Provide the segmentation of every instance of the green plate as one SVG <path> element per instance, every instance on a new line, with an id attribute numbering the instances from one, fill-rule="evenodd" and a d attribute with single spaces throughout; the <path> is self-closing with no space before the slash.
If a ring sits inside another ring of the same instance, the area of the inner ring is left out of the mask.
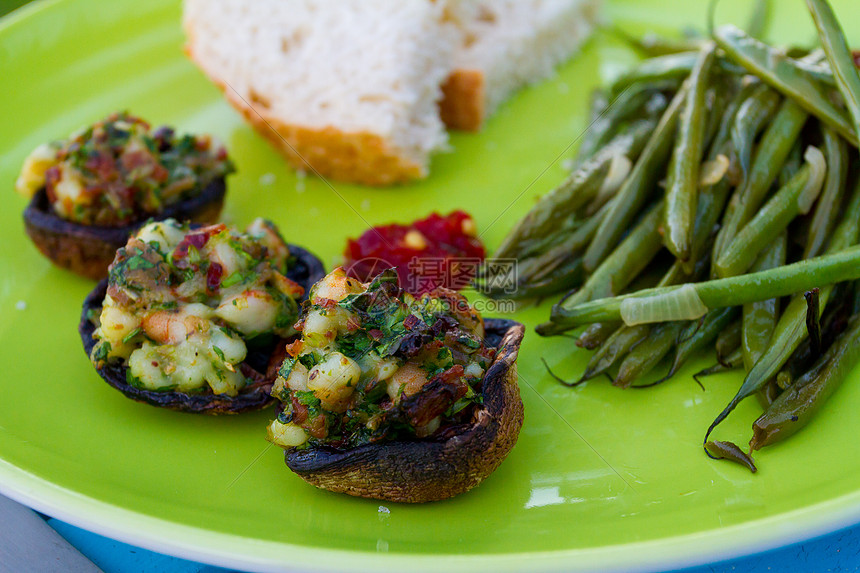
<path id="1" fill-rule="evenodd" d="M 452 135 L 452 152 L 434 158 L 431 178 L 402 188 L 378 190 L 296 177 L 273 150 L 230 109 L 216 89 L 184 58 L 177 1 L 65 1 L 37 3 L 0 22 L 0 186 L 9 202 L 0 214 L 0 365 L 0 491 L 59 518 L 134 544 L 215 564 L 256 569 L 351 570 L 625 570 L 679 567 L 759 551 L 860 521 L 860 462 L 855 443 L 860 431 L 860 385 L 846 384 L 811 426 L 786 443 L 759 453 L 760 472 L 755 476 L 733 464 L 708 461 L 700 449 L 704 429 L 738 387 L 737 375 L 710 378 L 702 392 L 689 375 L 710 360 L 704 357 L 670 382 L 649 391 L 620 391 L 599 379 L 576 389 L 562 388 L 543 371 L 541 357 L 566 376 L 578 374 L 587 356 L 564 337 L 546 340 L 529 333 L 522 348 L 519 375 L 527 417 L 516 449 L 480 488 L 449 501 L 417 506 L 379 503 L 316 490 L 286 470 L 281 452 L 263 440 L 270 411 L 225 419 L 179 414 L 132 402 L 99 380 L 82 351 L 76 328 L 81 301 L 94 284 L 52 267 L 26 239 L 20 216 L 26 202 L 11 192 L 19 165 L 32 148 L 122 108 L 180 129 L 217 133 L 227 144 L 240 170 L 230 181 L 225 218 L 242 226 L 259 214 L 275 219 L 289 240 L 315 250 L 330 267 L 336 263 L 347 239 L 377 224 L 461 208 L 473 213 L 486 244 L 492 248 L 538 196 L 565 176 L 560 160 L 568 156 L 585 123 L 589 90 L 636 60 L 634 54 L 607 34 L 598 35 L 556 78 L 517 95 L 477 134 Z M 637 32 L 669 26 L 705 26 L 706 1 L 620 0 L 608 3 L 607 14 Z M 815 36 L 802 0 L 779 0 L 772 38 L 810 43 Z M 746 442 L 759 406 L 750 399 L 720 428 L 719 438 Z M 719 5 L 718 20 L 745 23 L 748 1 L 726 0 Z M 513 316 L 531 327 L 548 314 L 549 304 L 519 309 Z M 860 20 L 860 4 L 852 0 L 834 2 L 843 22 Z"/>

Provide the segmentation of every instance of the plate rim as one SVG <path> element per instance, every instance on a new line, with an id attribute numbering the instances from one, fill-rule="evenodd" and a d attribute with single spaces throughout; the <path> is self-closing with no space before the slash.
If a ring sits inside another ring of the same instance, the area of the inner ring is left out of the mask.
<path id="1" fill-rule="evenodd" d="M 42 513 L 103 536 L 160 553 L 217 566 L 265 572 L 295 572 L 302 571 L 333 572 L 346 570 L 360 572 L 438 571 L 441 565 L 447 571 L 469 573 L 480 571 L 508 572 L 521 571 L 525 567 L 538 573 L 589 571 L 642 573 L 652 571 L 681 569 L 732 560 L 803 542 L 857 524 L 860 520 L 860 491 L 787 512 L 730 526 L 645 541 L 580 549 L 534 552 L 455 555 L 392 553 L 320 548 L 247 538 L 174 522 L 116 506 L 59 486 L 0 459 L 0 494 Z"/>
<path id="2" fill-rule="evenodd" d="M 579 549 L 533 552 L 456 555 L 393 553 L 321 548 L 248 538 L 183 524 L 117 506 L 57 485 L 0 458 L 0 494 L 32 509 L 91 532 L 152 551 L 216 566 L 266 572 L 316 571 L 321 572 L 359 571 L 363 572 L 438 571 L 440 565 L 453 572 L 493 571 L 497 572 L 520 571 L 525 566 L 538 573 L 589 571 L 642 573 L 652 571 L 683 569 L 733 560 L 800 543 L 860 524 L 860 490 L 800 508 L 734 525 L 644 541 Z M 34 0 L 0 17 L 0 35 L 43 12 L 70 0 Z"/>

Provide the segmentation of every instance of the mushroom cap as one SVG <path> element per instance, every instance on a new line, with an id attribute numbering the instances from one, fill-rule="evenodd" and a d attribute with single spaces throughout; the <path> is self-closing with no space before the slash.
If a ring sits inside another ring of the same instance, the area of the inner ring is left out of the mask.
<path id="1" fill-rule="evenodd" d="M 107 276 L 107 270 L 118 249 L 126 244 L 129 236 L 151 219 L 162 220 L 169 218 L 200 223 L 209 223 L 217 220 L 222 208 L 226 191 L 225 179 L 221 177 L 213 180 L 204 187 L 201 193 L 168 206 L 161 212 L 143 217 L 130 224 L 116 227 L 89 225 L 69 221 L 58 216 L 51 207 L 44 188 L 40 189 L 32 198 L 23 214 L 25 230 L 40 252 L 58 266 L 65 268 L 90 279 L 99 280 Z"/>
<path id="2" fill-rule="evenodd" d="M 475 409 L 471 423 L 453 436 L 443 441 L 429 439 L 383 441 L 343 450 L 327 447 L 288 450 L 285 454 L 287 466 L 307 482 L 322 489 L 357 496 L 389 501 L 419 503 L 449 498 L 475 487 L 496 469 L 515 445 L 523 420 L 523 406 L 519 392 L 516 361 L 525 326 L 512 320 L 486 319 L 485 324 L 485 343 L 498 349 L 497 356 L 485 374 L 482 386 L 483 405 Z"/>
<path id="3" fill-rule="evenodd" d="M 277 370 L 285 356 L 284 340 L 276 337 L 269 345 L 256 351 L 250 351 L 244 363 L 259 375 L 260 381 L 245 388 L 237 396 L 217 395 L 212 393 L 190 394 L 179 392 L 158 392 L 135 387 L 127 382 L 126 375 L 128 368 L 124 363 L 105 364 L 96 368 L 100 376 L 109 384 L 133 400 L 182 412 L 212 414 L 233 414 L 265 408 L 275 401 L 270 392 L 277 374 Z M 288 270 L 287 277 L 304 287 L 306 296 L 311 286 L 325 275 L 323 264 L 317 257 L 301 247 L 288 245 L 291 254 L 295 259 L 295 264 Z M 93 336 L 96 326 L 90 318 L 91 313 L 100 311 L 109 282 L 104 278 L 85 299 L 78 329 L 88 358 L 96 342 Z"/>

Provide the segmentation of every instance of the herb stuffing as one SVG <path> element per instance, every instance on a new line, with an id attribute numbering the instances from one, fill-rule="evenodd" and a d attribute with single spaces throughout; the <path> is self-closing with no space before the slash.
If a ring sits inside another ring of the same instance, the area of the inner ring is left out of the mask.
<path id="1" fill-rule="evenodd" d="M 483 320 L 461 295 L 446 289 L 436 289 L 417 298 L 398 287 L 397 272 L 392 268 L 364 284 L 338 268 L 312 287 L 307 312 L 299 324 L 301 339 L 287 346 L 288 357 L 281 366 L 272 394 L 284 404 L 281 412 L 269 427 L 269 440 L 285 448 L 325 446 L 349 448 L 382 440 L 411 439 L 444 439 L 469 422 L 476 406 L 481 404 L 481 387 L 484 374 L 495 356 L 495 349 L 485 347 Z"/>
<path id="2" fill-rule="evenodd" d="M 107 291 L 94 337 L 98 340 L 89 356 L 98 368 L 106 362 L 119 362 L 128 366 L 125 379 L 129 385 L 153 391 L 206 392 L 235 396 L 248 385 L 254 383 L 253 374 L 244 363 L 251 345 L 274 337 L 286 338 L 295 334 L 294 324 L 298 318 L 298 302 L 305 290 L 286 276 L 291 259 L 289 249 L 274 225 L 262 219 L 256 220 L 243 234 L 221 224 L 195 228 L 169 220 L 147 224 L 119 250 L 109 270 Z"/>
<path id="3" fill-rule="evenodd" d="M 208 135 L 177 135 L 171 127 L 162 127 L 151 132 L 150 125 L 141 119 L 123 112 L 113 114 L 65 140 L 41 145 L 26 159 L 16 185 L 17 191 L 28 196 L 43 188 L 54 211 L 61 218 L 81 224 L 104 226 L 122 226 L 161 212 L 165 207 L 200 194 L 209 182 L 236 171 L 224 148 Z"/>

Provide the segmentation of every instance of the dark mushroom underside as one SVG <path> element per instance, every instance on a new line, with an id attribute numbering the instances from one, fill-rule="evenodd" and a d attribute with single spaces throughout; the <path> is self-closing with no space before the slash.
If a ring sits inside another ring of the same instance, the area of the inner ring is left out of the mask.
<path id="1" fill-rule="evenodd" d="M 100 376 L 109 384 L 133 400 L 184 412 L 212 414 L 233 414 L 265 408 L 275 400 L 269 394 L 279 366 L 284 357 L 283 339 L 276 339 L 262 356 L 251 352 L 244 366 L 253 370 L 261 381 L 251 385 L 234 397 L 209 393 L 189 394 L 178 392 L 158 392 L 134 387 L 126 382 L 127 366 L 120 364 L 108 364 L 96 369 Z M 294 258 L 293 265 L 286 276 L 304 287 L 306 295 L 312 285 L 326 275 L 321 261 L 305 249 L 289 244 L 290 253 Z M 88 358 L 96 342 L 93 336 L 96 326 L 90 318 L 91 313 L 99 313 L 106 293 L 107 279 L 101 281 L 85 300 L 79 325 L 79 332 Z"/>
<path id="2" fill-rule="evenodd" d="M 419 440 L 382 442 L 345 450 L 329 448 L 312 448 L 301 450 L 288 450 L 285 455 L 287 466 L 307 482 L 324 489 L 356 496 L 392 501 L 417 503 L 449 498 L 473 488 L 494 471 L 515 445 L 523 420 L 523 408 L 517 381 L 516 359 L 524 331 L 524 326 L 511 320 L 486 319 L 486 343 L 499 349 L 497 356 L 485 375 L 483 383 L 483 407 L 476 409 L 471 426 L 446 441 Z"/>
<path id="3" fill-rule="evenodd" d="M 99 280 L 107 276 L 107 268 L 113 260 L 117 249 L 125 245 L 130 235 L 150 219 L 161 220 L 169 218 L 200 223 L 210 223 L 217 220 L 223 205 L 226 189 L 224 178 L 218 178 L 207 184 L 200 194 L 167 207 L 160 213 L 147 216 L 131 224 L 119 227 L 112 227 L 80 224 L 63 219 L 53 211 L 43 187 L 33 197 L 23 214 L 26 232 L 42 254 L 57 265 L 94 280 Z"/>

